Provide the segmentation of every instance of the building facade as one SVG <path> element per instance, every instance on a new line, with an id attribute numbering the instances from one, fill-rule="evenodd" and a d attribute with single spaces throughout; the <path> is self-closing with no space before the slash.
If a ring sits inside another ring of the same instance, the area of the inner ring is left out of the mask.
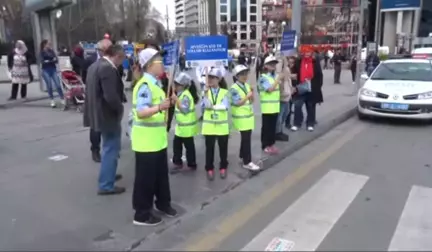
<path id="1" fill-rule="evenodd" d="M 184 4 L 185 22 L 185 26 L 189 28 L 198 28 L 199 22 L 199 0 L 184 0 Z"/>
<path id="2" fill-rule="evenodd" d="M 185 0 L 175 0 L 175 13 L 176 27 L 184 27 L 186 23 L 185 12 Z"/>
<path id="3" fill-rule="evenodd" d="M 262 12 L 261 0 L 199 0 L 199 8 L 200 12 L 199 19 L 200 32 L 203 34 L 209 34 L 208 15 L 208 1 L 216 1 L 216 17 L 219 30 L 220 32 L 223 27 L 228 27 L 228 33 L 234 35 L 235 43 L 237 48 L 246 48 L 251 51 L 255 51 L 261 42 Z"/>

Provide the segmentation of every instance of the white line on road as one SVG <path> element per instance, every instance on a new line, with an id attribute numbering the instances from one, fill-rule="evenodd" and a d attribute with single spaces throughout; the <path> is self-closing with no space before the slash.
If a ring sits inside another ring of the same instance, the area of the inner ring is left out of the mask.
<path id="1" fill-rule="evenodd" d="M 389 246 L 388 251 L 432 251 L 432 188 L 417 186 L 413 186 L 410 192 L 396 229 L 391 242 Z"/>
<path id="2" fill-rule="evenodd" d="M 280 215 L 248 244 L 241 251 L 263 251 L 274 238 L 284 239 L 290 241 L 294 244 L 292 251 L 315 251 L 317 248 L 334 225 L 349 206 L 369 178 L 366 176 L 333 170 L 329 172 L 295 202 Z"/>

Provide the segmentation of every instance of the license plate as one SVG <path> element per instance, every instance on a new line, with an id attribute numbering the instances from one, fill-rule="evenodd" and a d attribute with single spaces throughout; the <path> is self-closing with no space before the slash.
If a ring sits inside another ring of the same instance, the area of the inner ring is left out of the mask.
<path id="1" fill-rule="evenodd" d="M 408 104 L 389 103 L 382 103 L 381 106 L 382 109 L 399 110 L 408 110 L 409 106 Z"/>

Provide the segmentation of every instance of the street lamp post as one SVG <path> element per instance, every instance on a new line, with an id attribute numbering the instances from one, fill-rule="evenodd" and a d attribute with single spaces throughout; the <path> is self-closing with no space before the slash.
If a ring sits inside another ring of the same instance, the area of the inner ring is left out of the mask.
<path id="1" fill-rule="evenodd" d="M 357 45 L 357 63 L 356 70 L 357 68 L 355 82 L 353 93 L 353 96 L 357 94 L 361 86 L 360 82 L 361 70 L 361 53 L 363 45 L 363 32 L 364 14 L 365 7 L 366 9 L 368 5 L 368 0 L 359 0 L 360 11 L 359 24 L 358 40 Z"/>

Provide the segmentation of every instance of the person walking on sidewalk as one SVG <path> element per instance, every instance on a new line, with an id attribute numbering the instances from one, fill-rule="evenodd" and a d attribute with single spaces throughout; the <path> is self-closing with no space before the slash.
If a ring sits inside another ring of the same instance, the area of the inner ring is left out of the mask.
<path id="1" fill-rule="evenodd" d="M 265 58 L 261 76 L 258 83 L 258 89 L 260 97 L 261 109 L 262 116 L 261 139 L 261 146 L 263 151 L 268 154 L 273 155 L 278 153 L 278 149 L 274 146 L 276 139 L 276 127 L 279 111 L 280 113 L 280 90 L 279 86 L 281 81 L 281 75 L 277 79 L 275 72 L 278 61 L 273 55 L 270 55 Z"/>
<path id="2" fill-rule="evenodd" d="M 294 107 L 294 124 L 291 129 L 293 131 L 297 131 L 301 127 L 304 118 L 303 113 L 303 105 L 306 105 L 307 116 L 306 123 L 308 131 L 314 131 L 314 126 L 316 123 L 316 104 L 323 102 L 322 88 L 323 78 L 322 70 L 320 64 L 313 57 L 311 51 L 306 51 L 300 59 L 296 63 L 296 69 L 298 82 L 295 88 L 296 92 L 293 99 Z"/>
<path id="3" fill-rule="evenodd" d="M 173 217 L 177 216 L 177 212 L 171 205 L 171 198 L 169 178 L 167 150 L 168 144 L 168 135 L 166 129 L 166 114 L 168 109 L 172 106 L 172 102 L 177 102 L 176 97 L 166 98 L 166 94 L 158 78 L 164 71 L 163 60 L 158 50 L 151 48 L 146 48 L 139 53 L 139 64 L 144 73 L 141 78 L 134 87 L 132 95 L 132 106 L 133 121 L 130 135 L 131 141 L 131 147 L 135 154 L 135 176 L 132 203 L 135 213 L 133 222 L 135 225 L 148 226 L 153 226 L 162 223 L 162 219 L 152 213 L 155 197 L 156 199 L 155 205 L 157 210 L 169 217 Z"/>
<path id="4" fill-rule="evenodd" d="M 357 59 L 356 52 L 354 52 L 352 58 L 351 57 L 350 67 L 352 78 L 352 84 L 355 85 L 357 68 Z"/>
<path id="5" fill-rule="evenodd" d="M 121 144 L 121 123 L 124 111 L 123 104 L 124 97 L 123 88 L 123 82 L 116 68 L 123 62 L 125 55 L 122 45 L 111 45 L 106 51 L 104 56 L 88 69 L 85 106 L 84 111 L 84 126 L 90 127 L 96 132 L 100 132 L 102 139 L 102 150 L 101 163 L 99 177 L 99 195 L 105 195 L 120 194 L 125 192 L 125 188 L 115 186 L 115 181 L 121 179 L 121 175 L 116 175 Z"/>
<path id="6" fill-rule="evenodd" d="M 204 109 L 202 125 L 202 134 L 205 138 L 206 152 L 205 156 L 206 162 L 205 168 L 207 172 L 207 180 L 214 181 L 214 161 L 215 143 L 218 142 L 220 158 L 220 176 L 223 180 L 227 177 L 228 157 L 229 122 L 228 114 L 229 106 L 229 102 L 227 86 L 225 80 L 222 76 L 220 69 L 212 67 L 207 73 L 207 83 L 201 105 Z"/>
<path id="7" fill-rule="evenodd" d="M 340 79 L 342 68 L 342 62 L 346 60 L 345 59 L 343 55 L 341 54 L 341 50 L 339 49 L 338 48 L 336 52 L 334 55 L 331 60 L 334 66 L 334 84 L 341 84 Z"/>
<path id="8" fill-rule="evenodd" d="M 187 166 L 192 170 L 196 170 L 197 166 L 196 161 L 196 153 L 195 149 L 194 138 L 198 133 L 198 123 L 195 106 L 199 100 L 199 97 L 197 93 L 197 89 L 193 80 L 188 74 L 182 72 L 174 79 L 175 89 L 175 96 L 179 98 L 175 104 L 175 115 L 176 121 L 175 134 L 173 142 L 173 156 L 172 161 L 174 165 L 174 171 L 182 170 L 183 166 L 182 156 L 184 144 L 186 151 Z"/>
<path id="9" fill-rule="evenodd" d="M 58 63 L 58 59 L 52 47 L 51 43 L 47 40 L 42 40 L 40 47 L 40 52 L 42 64 L 42 76 L 46 86 L 48 94 L 51 100 L 50 104 L 52 108 L 56 108 L 56 103 L 54 99 L 53 89 L 53 85 L 54 85 L 59 96 L 61 100 L 62 105 L 66 107 L 66 102 L 65 102 L 62 88 L 59 77 L 57 74 L 57 68 L 56 64 Z"/>
<path id="10" fill-rule="evenodd" d="M 290 103 L 291 99 L 292 87 L 291 78 L 292 78 L 288 62 L 285 57 L 283 62 L 279 62 L 282 64 L 282 69 L 281 73 L 282 77 L 280 88 L 280 111 L 277 122 L 276 131 L 276 140 L 285 142 L 289 141 L 289 136 L 283 132 L 284 124 L 285 126 L 286 119 L 291 112 L 291 105 Z"/>
<path id="11" fill-rule="evenodd" d="M 20 94 L 22 99 L 26 99 L 27 95 L 27 84 L 33 81 L 33 75 L 31 69 L 31 63 L 30 65 L 31 56 L 25 44 L 22 40 L 18 40 L 13 51 L 9 54 L 7 60 L 8 68 L 10 73 L 12 84 L 11 95 L 9 101 L 18 99 L 17 98 L 18 91 L 21 85 L 21 90 Z"/>
<path id="12" fill-rule="evenodd" d="M 253 112 L 253 106 L 254 96 L 252 87 L 247 82 L 250 69 L 242 65 L 238 65 L 234 68 L 235 82 L 231 87 L 230 91 L 231 97 L 231 105 L 232 117 L 234 128 L 240 132 L 241 136 L 241 140 L 239 156 L 244 168 L 253 171 L 258 171 L 261 167 L 252 162 L 251 147 L 251 142 L 252 132 L 255 126 L 255 116 Z"/>

